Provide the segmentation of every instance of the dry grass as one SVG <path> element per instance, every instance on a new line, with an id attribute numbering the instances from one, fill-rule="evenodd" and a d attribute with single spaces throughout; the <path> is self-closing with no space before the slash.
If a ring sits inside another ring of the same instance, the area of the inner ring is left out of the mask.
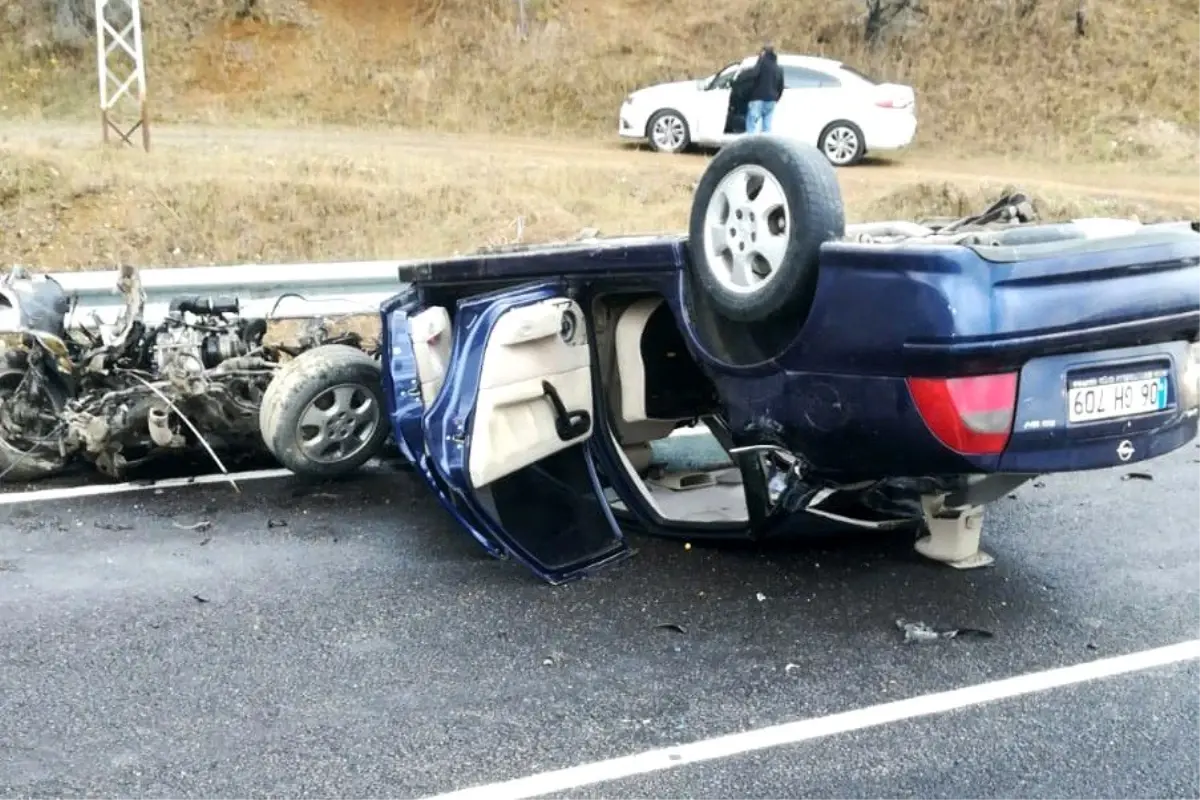
<path id="1" fill-rule="evenodd" d="M 694 185 L 707 160 L 699 158 L 561 150 L 496 151 L 348 144 L 336 152 L 327 147 L 234 148 L 220 143 L 163 144 L 150 154 L 125 149 L 45 144 L 0 148 L 0 259 L 53 270 L 109 267 L 122 261 L 144 266 L 326 261 L 434 256 L 517 240 L 543 241 L 576 236 L 581 229 L 598 228 L 604 235 L 684 229 Z M 951 183 L 914 180 L 911 172 L 884 166 L 841 171 L 842 185 L 850 219 L 956 214 L 982 207 L 1004 187 L 995 181 L 964 179 Z M 1136 214 L 1145 219 L 1200 214 L 1197 202 L 1175 194 L 1151 200 L 1088 197 L 1067 188 L 1031 192 L 1048 216 Z"/>
<path id="2" fill-rule="evenodd" d="M 940 182 L 921 182 L 905 185 L 858 207 L 864 217 L 873 219 L 886 218 L 916 219 L 948 216 L 957 217 L 977 213 L 1005 194 L 1022 188 L 1016 185 L 982 181 L 969 185 Z M 1039 218 L 1048 221 L 1088 217 L 1135 218 L 1146 223 L 1197 217 L 1196 204 L 1188 202 L 1142 201 L 1108 195 L 1095 195 L 1049 190 L 1025 192 L 1031 198 Z"/>
<path id="3" fill-rule="evenodd" d="M 519 42 L 513 32 L 511 0 L 311 0 L 311 11 L 297 0 L 268 0 L 266 21 L 230 21 L 217 4 L 186 0 L 144 0 L 153 110 L 161 119 L 258 122 L 265 118 L 305 123 L 337 122 L 457 130 L 519 131 L 539 137 L 566 134 L 610 137 L 619 100 L 627 91 L 656 80 L 702 74 L 772 38 L 784 49 L 835 55 L 887 79 L 909 82 L 917 87 L 921 119 L 918 143 L 938 149 L 1091 161 L 1164 161 L 1192 167 L 1197 158 L 1200 18 L 1195 0 L 1092 1 L 1088 35 L 1076 37 L 1073 19 L 1077 0 L 931 0 L 919 25 L 871 52 L 861 44 L 861 0 L 693 0 L 687 4 L 639 0 L 528 0 L 535 20 L 529 40 Z M 90 53 L 75 59 L 36 48 L 36 19 L 14 18 L 0 24 L 0 107 L 8 114 L 90 114 L 95 88 Z"/>

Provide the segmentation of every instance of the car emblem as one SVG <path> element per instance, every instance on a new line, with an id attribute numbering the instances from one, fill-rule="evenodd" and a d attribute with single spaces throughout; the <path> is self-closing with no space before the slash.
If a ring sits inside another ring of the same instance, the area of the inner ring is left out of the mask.
<path id="1" fill-rule="evenodd" d="M 1122 462 L 1126 462 L 1130 460 L 1134 454 L 1135 450 L 1132 444 L 1129 440 L 1123 440 L 1118 444 L 1116 451 L 1117 456 Z"/>

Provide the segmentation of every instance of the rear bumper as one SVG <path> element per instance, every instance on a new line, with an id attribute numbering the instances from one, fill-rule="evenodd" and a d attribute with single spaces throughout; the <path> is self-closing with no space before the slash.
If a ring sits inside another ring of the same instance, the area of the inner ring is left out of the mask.
<path id="1" fill-rule="evenodd" d="M 1038 449 L 1007 451 L 994 471 L 1040 474 L 1084 471 L 1131 465 L 1166 455 L 1184 446 L 1196 438 L 1198 433 L 1197 416 L 1194 408 L 1190 414 L 1177 416 L 1153 430 L 1137 434 L 1104 436 L 1065 444 L 1044 444 Z"/>
<path id="2" fill-rule="evenodd" d="M 894 110 L 894 120 L 882 115 L 869 132 L 864 132 L 868 151 L 901 149 L 910 145 L 915 137 L 917 125 L 916 116 Z"/>
<path id="3" fill-rule="evenodd" d="M 1196 437 L 1200 412 L 1200 377 L 1191 344 L 1182 340 L 1162 344 L 1047 356 L 1031 360 L 1021 368 L 1012 436 L 997 468 L 1001 471 L 1041 473 L 1090 470 L 1131 464 L 1162 456 L 1183 446 Z M 1168 369 L 1166 406 L 1162 411 L 1099 421 L 1072 423 L 1068 418 L 1068 380 L 1082 374 L 1113 375 L 1154 367 Z"/>
<path id="4" fill-rule="evenodd" d="M 994 455 L 963 455 L 944 445 L 927 426 L 903 377 L 801 372 L 787 372 L 721 388 L 731 426 L 748 443 L 770 440 L 804 456 L 814 470 L 854 480 L 935 475 L 1011 473 L 1032 474 L 1085 471 L 1133 464 L 1168 454 L 1197 438 L 1200 413 L 1200 366 L 1189 360 L 1190 342 L 1178 340 L 1157 344 L 1037 357 L 1012 371 L 1019 371 L 1012 433 L 1003 451 Z M 1076 370 L 1100 368 L 1117 372 L 1150 362 L 1170 364 L 1170 386 L 1168 407 L 1152 414 L 1085 424 L 1069 424 L 1067 377 Z"/>

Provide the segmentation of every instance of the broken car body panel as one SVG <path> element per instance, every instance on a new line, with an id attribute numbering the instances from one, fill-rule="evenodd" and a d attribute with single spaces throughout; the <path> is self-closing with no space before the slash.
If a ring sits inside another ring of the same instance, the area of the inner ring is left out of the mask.
<path id="1" fill-rule="evenodd" d="M 444 360 L 433 361 L 437 354 L 446 353 L 444 345 L 449 345 L 450 330 L 432 325 L 429 317 L 417 321 L 418 331 L 414 334 L 410 311 L 414 310 L 414 299 L 407 293 L 389 299 L 382 307 L 384 325 L 381 330 L 381 349 L 387 360 L 387 368 L 381 372 L 388 415 L 397 447 L 428 486 L 440 503 L 492 557 L 503 557 L 506 551 L 477 520 L 469 509 L 457 507 L 442 479 L 432 467 L 425 446 L 423 420 L 426 410 L 426 397 L 434 397 L 440 391 L 444 378 Z M 445 314 L 444 309 L 430 309 L 434 320 Z M 418 357 L 418 347 L 428 354 L 424 359 Z"/>
<path id="2" fill-rule="evenodd" d="M 629 550 L 601 491 L 588 444 L 594 430 L 590 337 L 584 312 L 556 285 L 545 282 L 471 298 L 457 304 L 454 339 L 444 384 L 424 416 L 425 447 L 431 466 L 449 489 L 454 505 L 470 514 L 458 516 L 479 540 L 501 540 L 507 552 L 553 583 L 569 580 L 594 567 L 624 557 Z"/>

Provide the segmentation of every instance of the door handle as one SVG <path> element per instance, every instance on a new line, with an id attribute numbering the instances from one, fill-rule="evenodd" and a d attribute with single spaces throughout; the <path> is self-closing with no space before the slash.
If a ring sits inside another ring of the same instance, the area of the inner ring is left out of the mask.
<path id="1" fill-rule="evenodd" d="M 560 396 L 554 386 L 549 381 L 542 381 L 542 387 L 544 394 L 552 405 L 555 417 L 556 432 L 561 441 L 569 441 L 577 438 L 587 432 L 591 424 L 590 412 L 584 410 L 571 412 L 567 411 Z"/>

